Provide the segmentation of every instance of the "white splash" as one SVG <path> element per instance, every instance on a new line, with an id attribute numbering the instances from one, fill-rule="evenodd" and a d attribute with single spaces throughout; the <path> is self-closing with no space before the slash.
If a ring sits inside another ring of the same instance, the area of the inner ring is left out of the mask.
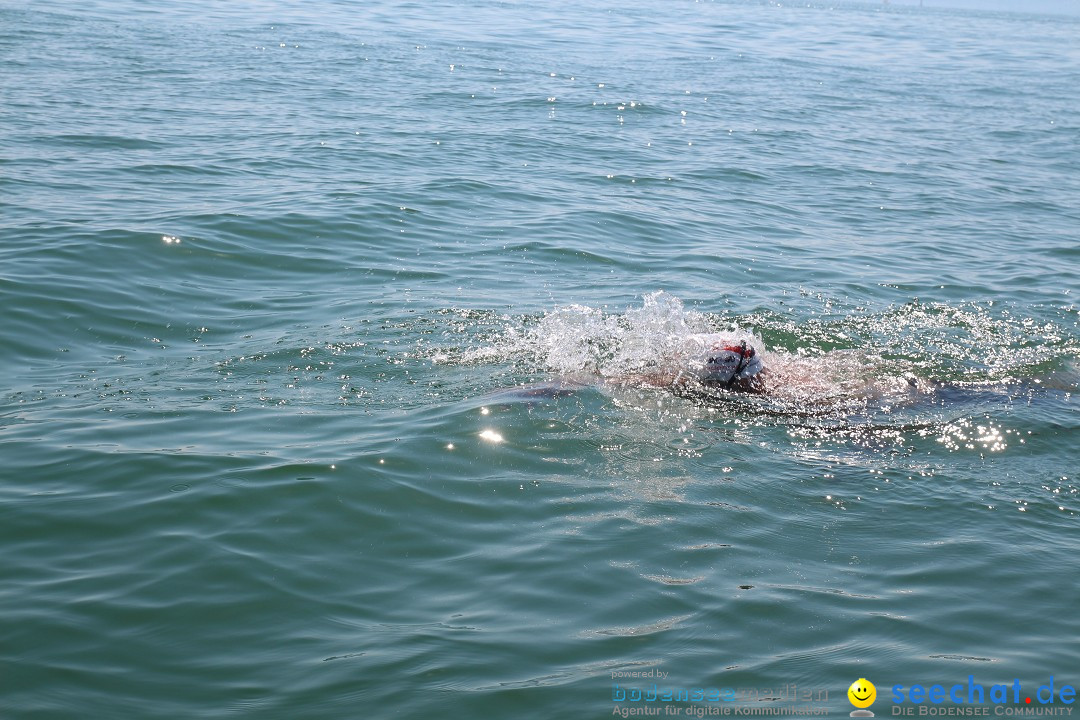
<path id="1" fill-rule="evenodd" d="M 661 290 L 644 296 L 641 306 L 627 308 L 622 314 L 607 313 L 600 309 L 579 305 L 572 305 L 549 312 L 541 320 L 540 324 L 521 338 L 523 345 L 542 361 L 547 370 L 563 374 L 587 372 L 606 377 L 616 377 L 637 373 L 674 370 L 685 360 L 688 338 L 701 334 L 722 331 L 736 342 L 745 341 L 760 348 L 764 345 L 753 333 L 736 327 L 718 328 L 703 313 L 685 308 L 679 299 Z"/>

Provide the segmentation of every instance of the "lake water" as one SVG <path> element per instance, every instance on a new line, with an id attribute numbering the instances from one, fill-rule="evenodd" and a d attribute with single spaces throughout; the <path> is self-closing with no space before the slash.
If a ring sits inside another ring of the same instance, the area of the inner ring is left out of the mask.
<path id="1" fill-rule="evenodd" d="M 592 718 L 649 706 L 680 714 L 793 707 L 792 685 L 833 717 L 849 713 L 848 686 L 860 677 L 877 684 L 876 715 L 889 715 L 891 686 L 1019 683 L 1080 683 L 1080 423 L 1076 402 L 1080 348 L 1080 22 L 1075 18 L 855 4 L 734 2 L 200 2 L 0 2 L 0 363 L 0 715 L 6 718 Z M 687 332 L 753 330 L 775 358 L 804 364 L 822 387 L 787 400 L 723 394 L 701 399 L 608 381 L 656 365 L 663 348 Z M 735 701 L 631 701 L 657 688 L 739 689 Z M 893 390 L 909 377 L 931 388 L 909 397 Z"/>

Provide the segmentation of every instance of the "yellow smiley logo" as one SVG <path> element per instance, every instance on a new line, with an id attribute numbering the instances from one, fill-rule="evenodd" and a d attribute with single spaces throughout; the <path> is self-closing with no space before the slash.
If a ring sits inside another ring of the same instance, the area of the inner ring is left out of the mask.
<path id="1" fill-rule="evenodd" d="M 848 690 L 848 697 L 850 702 L 857 708 L 866 708 L 873 704 L 876 698 L 876 689 L 874 685 L 863 677 L 851 684 Z"/>

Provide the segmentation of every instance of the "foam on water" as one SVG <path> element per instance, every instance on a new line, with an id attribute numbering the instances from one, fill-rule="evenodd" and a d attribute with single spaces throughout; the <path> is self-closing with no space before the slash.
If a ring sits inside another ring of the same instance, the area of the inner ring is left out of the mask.
<path id="1" fill-rule="evenodd" d="M 730 324 L 722 329 L 705 314 L 695 310 L 686 309 L 679 299 L 661 290 L 644 296 L 641 305 L 628 307 L 622 314 L 613 314 L 600 309 L 576 304 L 554 310 L 544 315 L 539 324 L 522 338 L 522 346 L 517 352 L 528 351 L 531 347 L 544 361 L 547 370 L 561 374 L 594 373 L 602 377 L 624 377 L 628 374 L 675 369 L 671 363 L 687 351 L 688 338 L 694 335 L 715 332 L 721 329 L 736 342 L 744 341 L 759 347 L 762 342 L 753 332 Z"/>

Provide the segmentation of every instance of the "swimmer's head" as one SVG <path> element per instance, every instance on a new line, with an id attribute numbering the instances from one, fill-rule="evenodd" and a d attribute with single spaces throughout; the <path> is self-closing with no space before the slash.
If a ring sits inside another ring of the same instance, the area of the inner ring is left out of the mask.
<path id="1" fill-rule="evenodd" d="M 730 385 L 741 380 L 746 380 L 758 374 L 763 368 L 760 352 L 748 340 L 715 334 L 691 335 L 688 341 L 688 358 L 690 371 L 703 383 Z"/>

